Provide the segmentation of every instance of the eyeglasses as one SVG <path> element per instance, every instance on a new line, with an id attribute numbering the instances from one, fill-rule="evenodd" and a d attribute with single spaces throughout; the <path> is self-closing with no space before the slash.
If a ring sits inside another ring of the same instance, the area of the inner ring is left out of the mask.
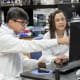
<path id="1" fill-rule="evenodd" d="M 25 21 L 14 20 L 14 21 L 19 23 L 23 25 L 28 25 L 28 23 L 29 22 Z"/>

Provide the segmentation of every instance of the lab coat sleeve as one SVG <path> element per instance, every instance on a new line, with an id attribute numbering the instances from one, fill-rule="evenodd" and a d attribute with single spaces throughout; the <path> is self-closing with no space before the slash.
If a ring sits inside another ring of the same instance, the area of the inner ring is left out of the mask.
<path id="1" fill-rule="evenodd" d="M 57 54 L 56 56 L 54 55 L 49 55 L 51 56 L 46 56 L 47 63 L 49 61 L 50 64 L 52 61 L 52 64 L 57 57 Z M 67 51 L 63 54 L 69 58 L 69 49 L 67 49 Z"/>
<path id="2" fill-rule="evenodd" d="M 36 51 L 41 51 L 46 49 L 50 47 L 52 47 L 57 44 L 57 40 L 55 39 L 50 39 L 46 40 L 42 39 L 43 40 L 30 40 L 32 41 L 28 40 L 23 40 L 16 38 L 11 35 L 3 35 L 5 36 L 0 36 L 0 53 L 4 54 L 7 53 L 19 53 L 20 52 L 26 54 L 24 53 L 28 53 Z"/>
<path id="3" fill-rule="evenodd" d="M 55 56 L 56 55 L 52 55 L 45 58 L 47 58 L 47 63 L 49 60 L 50 64 L 52 61 L 52 64 L 57 57 L 57 55 Z M 69 59 L 69 47 L 68 47 L 65 52 L 64 55 L 68 57 Z"/>
<path id="4" fill-rule="evenodd" d="M 39 61 L 44 61 L 46 63 L 50 63 L 55 61 L 53 60 L 57 57 L 55 56 L 48 55 L 44 55 L 40 57 Z"/>
<path id="5" fill-rule="evenodd" d="M 38 60 L 34 59 L 30 59 L 29 57 L 23 55 L 22 57 L 24 58 L 22 59 L 23 63 L 24 69 L 32 70 L 33 69 L 38 68 Z"/>
<path id="6" fill-rule="evenodd" d="M 65 54 L 68 58 L 69 56 L 69 50 L 67 50 Z"/>
<path id="7" fill-rule="evenodd" d="M 57 56 L 53 56 L 49 55 L 51 56 L 47 55 L 43 55 L 39 60 L 40 61 L 42 61 L 46 63 L 46 68 L 47 68 L 51 69 L 49 68 L 53 69 L 55 67 L 51 68 L 51 67 L 56 65 L 54 65 L 54 60 L 56 57 Z"/>

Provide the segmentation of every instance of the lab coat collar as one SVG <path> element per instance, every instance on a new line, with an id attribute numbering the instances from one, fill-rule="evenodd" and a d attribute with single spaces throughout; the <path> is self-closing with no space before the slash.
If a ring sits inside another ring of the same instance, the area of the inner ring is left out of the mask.
<path id="1" fill-rule="evenodd" d="M 1 24 L 1 28 L 8 32 L 10 34 L 12 34 L 16 36 L 15 32 L 10 28 L 9 27 L 7 24 Z"/>

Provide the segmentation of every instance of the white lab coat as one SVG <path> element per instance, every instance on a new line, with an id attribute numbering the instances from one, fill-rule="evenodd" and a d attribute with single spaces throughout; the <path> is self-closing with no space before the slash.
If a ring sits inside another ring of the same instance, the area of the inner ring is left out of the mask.
<path id="1" fill-rule="evenodd" d="M 18 75 L 22 72 L 23 72 L 23 61 L 25 64 L 26 66 L 30 66 L 32 63 L 32 65 L 36 67 L 36 65 L 37 61 L 33 61 L 35 62 L 34 64 L 31 60 L 31 64 L 29 58 L 28 60 L 27 58 L 27 62 L 25 62 L 26 60 L 20 53 L 25 53 L 23 54 L 28 53 L 29 53 L 31 52 L 44 50 L 50 47 L 53 47 L 55 44 L 56 43 L 57 45 L 57 40 L 51 40 L 52 39 L 48 40 L 38 40 L 40 41 L 36 40 L 31 40 L 33 41 L 26 40 L 22 40 L 18 39 L 13 30 L 6 25 L 7 24 L 2 24 L 0 28 L 0 76 L 2 76 L 0 80 L 4 79 L 5 80 L 11 80 L 11 78 L 12 76 L 12 80 Z M 55 42 L 54 44 L 53 41 Z"/>
<path id="2" fill-rule="evenodd" d="M 63 44 L 65 45 L 59 44 L 55 44 L 55 46 L 47 49 L 47 50 L 42 51 L 42 57 L 38 60 L 44 60 L 42 61 L 46 62 L 47 68 L 49 68 L 53 69 L 57 66 L 54 65 L 54 59 L 59 55 L 63 55 L 63 54 L 69 57 L 69 45 Z M 48 32 L 44 35 L 43 39 L 50 39 L 50 32 Z M 64 36 L 67 36 L 66 30 L 64 33 Z M 57 34 L 55 33 L 56 36 L 55 40 L 57 40 Z M 55 43 L 54 41 L 53 43 Z"/>

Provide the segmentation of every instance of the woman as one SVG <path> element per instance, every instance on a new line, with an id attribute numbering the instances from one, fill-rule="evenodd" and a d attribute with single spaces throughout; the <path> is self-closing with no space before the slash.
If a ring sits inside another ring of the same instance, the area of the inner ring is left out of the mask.
<path id="1" fill-rule="evenodd" d="M 49 65 L 55 62 L 55 63 L 59 64 L 66 63 L 68 61 L 69 57 L 69 27 L 67 19 L 65 16 L 65 14 L 60 10 L 59 10 L 55 11 L 55 12 L 50 14 L 49 19 L 49 31 L 44 35 L 44 39 L 48 39 L 52 38 L 56 40 L 56 39 L 59 40 L 58 43 L 59 41 L 63 43 L 61 44 L 59 44 L 59 43 L 54 46 L 56 47 L 52 48 L 49 48 L 45 51 L 43 51 L 43 54 L 41 58 L 40 57 L 40 61 L 44 61 L 49 64 L 47 65 L 50 67 Z"/>

